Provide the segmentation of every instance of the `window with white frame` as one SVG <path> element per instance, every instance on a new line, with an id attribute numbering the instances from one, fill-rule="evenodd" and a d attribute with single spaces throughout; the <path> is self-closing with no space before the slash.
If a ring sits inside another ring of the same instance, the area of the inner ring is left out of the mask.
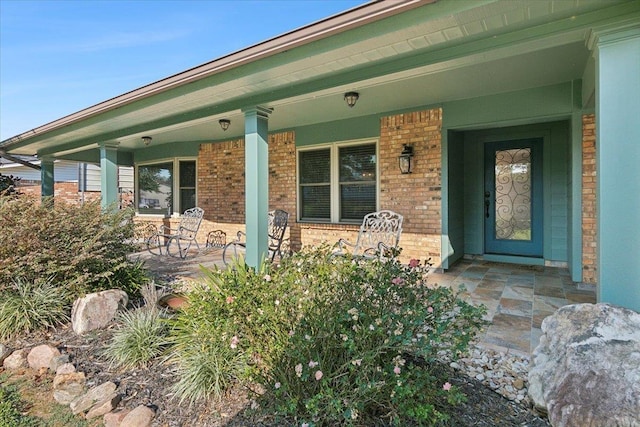
<path id="1" fill-rule="evenodd" d="M 299 204 L 300 220 L 305 221 L 330 222 L 348 222 L 359 223 L 366 214 L 377 210 L 377 143 L 370 141 L 353 143 L 337 143 L 299 150 L 298 159 Z"/>
<path id="2" fill-rule="evenodd" d="M 175 211 L 179 213 L 196 206 L 196 160 L 174 159 L 156 163 L 142 164 L 136 166 L 136 173 L 137 205 L 140 214 L 166 214 L 170 215 Z M 178 207 L 177 211 L 173 207 Z"/>

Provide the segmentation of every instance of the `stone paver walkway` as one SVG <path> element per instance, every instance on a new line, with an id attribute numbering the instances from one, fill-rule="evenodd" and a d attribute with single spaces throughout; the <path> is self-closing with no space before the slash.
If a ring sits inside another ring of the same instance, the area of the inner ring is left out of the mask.
<path id="1" fill-rule="evenodd" d="M 476 304 L 484 304 L 488 310 L 486 318 L 491 324 L 481 338 L 481 345 L 495 349 L 528 356 L 537 346 L 542 333 L 540 327 L 544 318 L 552 314 L 559 308 L 565 305 L 579 303 L 596 303 L 595 289 L 583 289 L 571 280 L 569 272 L 566 268 L 535 266 L 530 266 L 462 259 L 444 273 L 433 273 L 428 280 L 432 283 L 457 289 L 463 284 L 466 290 L 465 297 L 469 302 Z"/>

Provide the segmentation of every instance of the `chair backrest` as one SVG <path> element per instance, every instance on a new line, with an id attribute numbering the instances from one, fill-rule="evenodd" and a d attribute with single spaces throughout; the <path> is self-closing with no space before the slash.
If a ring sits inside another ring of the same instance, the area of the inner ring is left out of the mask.
<path id="1" fill-rule="evenodd" d="M 226 233 L 222 230 L 213 230 L 208 233 L 206 242 L 205 247 L 212 248 L 223 249 L 226 244 Z"/>
<path id="2" fill-rule="evenodd" d="M 180 223 L 178 227 L 178 233 L 181 237 L 193 240 L 196 236 L 203 218 L 204 212 L 203 208 L 195 207 L 184 211 L 181 217 Z"/>
<path id="3" fill-rule="evenodd" d="M 358 234 L 357 240 L 355 245 L 354 254 L 363 255 L 365 251 L 377 250 L 380 242 L 389 247 L 395 249 L 398 245 L 402 231 L 403 216 L 395 212 L 388 210 L 382 210 L 380 211 L 367 214 L 364 218 Z"/>
<path id="4" fill-rule="evenodd" d="M 269 246 L 269 250 L 275 251 L 279 249 L 283 241 L 288 221 L 289 213 L 279 209 L 268 212 L 268 226 Z"/>

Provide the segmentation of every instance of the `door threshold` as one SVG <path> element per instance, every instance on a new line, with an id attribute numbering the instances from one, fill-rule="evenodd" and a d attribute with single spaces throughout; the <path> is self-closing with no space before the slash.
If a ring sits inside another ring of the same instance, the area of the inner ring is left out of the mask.
<path id="1" fill-rule="evenodd" d="M 545 266 L 545 261 L 543 258 L 520 256 L 501 255 L 495 254 L 482 254 L 482 259 L 486 261 L 528 265 Z"/>

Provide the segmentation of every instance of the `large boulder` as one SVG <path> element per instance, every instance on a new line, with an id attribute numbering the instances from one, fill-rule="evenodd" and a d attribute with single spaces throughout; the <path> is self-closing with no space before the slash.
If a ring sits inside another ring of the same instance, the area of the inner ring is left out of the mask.
<path id="1" fill-rule="evenodd" d="M 529 376 L 529 394 L 536 408 L 548 414 L 550 421 L 554 427 L 612 426 L 640 426 L 640 313 L 607 304 L 577 304 L 563 307 L 543 321 L 540 343 L 533 353 L 533 361 Z"/>
<path id="2" fill-rule="evenodd" d="M 115 317 L 118 311 L 124 309 L 128 302 L 128 296 L 124 291 L 113 289 L 90 294 L 82 298 L 77 299 L 74 303 L 72 310 L 72 329 L 78 334 L 82 334 L 94 330 L 104 328 L 110 324 Z"/>

